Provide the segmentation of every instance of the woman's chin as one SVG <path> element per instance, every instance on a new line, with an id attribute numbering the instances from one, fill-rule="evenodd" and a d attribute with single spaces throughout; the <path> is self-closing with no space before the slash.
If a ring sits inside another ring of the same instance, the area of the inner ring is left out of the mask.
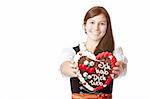
<path id="1" fill-rule="evenodd" d="M 93 41 L 100 41 L 100 38 L 99 38 L 95 37 L 97 38 L 92 38 Z"/>

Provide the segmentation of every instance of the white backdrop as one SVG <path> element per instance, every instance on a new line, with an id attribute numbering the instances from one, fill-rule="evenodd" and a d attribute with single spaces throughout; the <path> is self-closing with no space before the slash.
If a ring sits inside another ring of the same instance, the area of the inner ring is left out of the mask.
<path id="1" fill-rule="evenodd" d="M 58 61 L 60 53 L 63 48 L 77 45 L 81 41 L 85 40 L 85 36 L 82 24 L 84 15 L 89 8 L 96 5 L 104 6 L 108 11 L 111 17 L 112 25 L 113 30 L 116 44 L 116 46 L 122 46 L 125 54 L 129 60 L 128 67 L 128 71 L 126 76 L 120 79 L 116 79 L 114 83 L 113 93 L 114 99 L 147 99 L 150 97 L 149 90 L 150 88 L 149 73 L 150 68 L 148 63 L 150 54 L 149 49 L 148 42 L 150 42 L 149 35 L 150 32 L 149 27 L 150 20 L 149 5 L 148 0 L 123 0 L 125 1 L 117 0 L 52 0 L 1 0 L 0 3 L 0 99 L 69 99 L 70 95 L 70 91 L 69 86 L 67 81 L 68 79 L 61 76 L 59 70 L 58 72 L 59 66 Z"/>

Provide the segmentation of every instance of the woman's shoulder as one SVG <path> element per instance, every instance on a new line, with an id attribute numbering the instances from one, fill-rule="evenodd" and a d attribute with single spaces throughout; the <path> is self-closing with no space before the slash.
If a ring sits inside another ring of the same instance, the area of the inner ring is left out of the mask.
<path id="1" fill-rule="evenodd" d="M 72 47 L 63 48 L 61 52 L 61 56 L 64 57 L 74 57 L 72 56 L 76 55 L 76 53 L 80 51 L 85 50 L 84 46 L 84 42 L 79 42 L 79 43 L 75 45 Z"/>
<path id="2" fill-rule="evenodd" d="M 63 48 L 61 52 L 63 54 L 74 54 L 75 53 L 75 49 L 74 51 L 73 47 L 68 48 L 70 47 L 66 48 Z"/>
<path id="3" fill-rule="evenodd" d="M 64 48 L 63 51 L 64 52 L 71 52 L 75 53 L 80 51 L 81 50 L 86 50 L 85 46 L 85 42 L 79 42 L 79 43 L 73 46 L 68 48 Z"/>

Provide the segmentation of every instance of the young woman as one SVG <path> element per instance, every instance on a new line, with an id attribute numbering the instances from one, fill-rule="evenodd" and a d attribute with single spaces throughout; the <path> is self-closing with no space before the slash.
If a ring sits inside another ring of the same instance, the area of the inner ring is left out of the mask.
<path id="1" fill-rule="evenodd" d="M 96 7 L 92 7 L 86 14 L 84 20 L 84 25 L 85 33 L 87 34 L 87 38 L 86 42 L 84 42 L 75 47 L 72 48 L 64 53 L 64 55 L 65 55 L 62 63 L 60 67 L 60 69 L 62 73 L 63 74 L 70 77 L 71 88 L 72 94 L 72 99 L 112 99 L 112 93 L 113 81 L 106 87 L 99 91 L 92 93 L 91 93 L 83 88 L 82 89 L 82 85 L 77 77 L 77 75 L 76 73 L 78 70 L 76 63 L 73 62 L 73 58 L 76 54 L 76 53 L 80 51 L 85 50 L 94 54 L 95 55 L 96 55 L 102 52 L 107 51 L 113 53 L 114 51 L 114 41 L 111 24 L 110 17 L 108 13 L 105 8 L 98 6 L 94 6 Z M 118 54 L 121 56 L 118 56 L 123 58 L 119 59 L 116 60 L 120 60 L 115 63 L 116 67 L 114 67 L 112 71 L 114 74 L 115 75 L 114 78 L 116 78 L 125 73 L 127 66 L 126 68 L 127 62 L 124 60 L 126 59 L 123 54 Z M 122 49 L 118 50 L 122 53 Z"/>

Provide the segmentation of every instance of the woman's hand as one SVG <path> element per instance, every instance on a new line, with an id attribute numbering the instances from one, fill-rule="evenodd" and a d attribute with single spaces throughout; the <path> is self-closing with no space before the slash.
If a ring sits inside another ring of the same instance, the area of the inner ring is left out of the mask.
<path id="1" fill-rule="evenodd" d="M 76 71 L 77 72 L 78 71 L 77 64 L 73 63 L 70 61 L 65 61 L 65 62 L 61 64 L 60 69 L 62 73 L 63 74 L 70 77 L 77 77 Z"/>
<path id="2" fill-rule="evenodd" d="M 115 63 L 116 67 L 114 67 L 112 73 L 114 73 L 114 78 L 118 78 L 123 72 L 125 72 L 126 67 L 127 69 L 127 64 L 125 64 L 125 63 L 121 61 L 118 61 Z"/>

